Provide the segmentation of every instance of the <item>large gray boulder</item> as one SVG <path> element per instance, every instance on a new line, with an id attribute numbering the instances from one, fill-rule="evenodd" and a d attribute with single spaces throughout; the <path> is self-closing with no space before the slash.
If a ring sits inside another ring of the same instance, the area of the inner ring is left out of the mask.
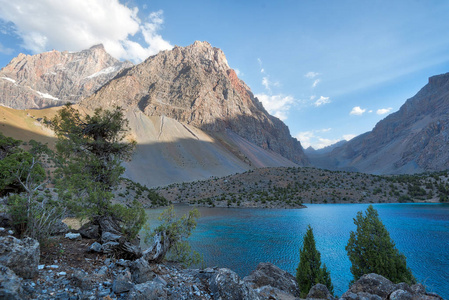
<path id="1" fill-rule="evenodd" d="M 5 266 L 0 264 L 0 299 L 17 300 L 23 299 L 23 291 L 21 285 L 21 280 L 12 270 Z"/>
<path id="2" fill-rule="evenodd" d="M 245 277 L 243 280 L 249 284 L 253 289 L 256 289 L 265 286 L 270 286 L 293 295 L 294 296 L 299 297 L 300 293 L 300 290 L 296 281 L 295 277 L 289 273 L 270 263 L 259 263 L 255 271 L 253 271 L 250 275 Z"/>
<path id="3" fill-rule="evenodd" d="M 94 222 L 90 222 L 88 223 L 83 225 L 78 231 L 84 238 L 99 240 L 101 236 L 100 233 L 100 229 L 99 225 L 92 223 Z"/>
<path id="4" fill-rule="evenodd" d="M 359 280 L 354 283 L 346 293 L 342 295 L 342 299 L 352 299 L 348 296 L 352 293 L 354 294 L 363 293 L 367 293 L 372 295 L 376 295 L 382 298 L 385 298 L 391 293 L 395 290 L 395 285 L 391 281 L 380 275 L 373 273 L 369 273 L 371 274 L 366 274 L 362 276 Z"/>
<path id="5" fill-rule="evenodd" d="M 209 282 L 209 289 L 213 294 L 215 299 L 240 300 L 257 300 L 261 299 L 257 293 L 250 287 L 248 283 L 240 279 L 240 277 L 234 272 L 229 269 L 225 268 L 220 268 L 214 275 L 210 277 Z"/>
<path id="6" fill-rule="evenodd" d="M 122 274 L 119 274 L 114 281 L 112 285 L 112 289 L 115 294 L 121 294 L 121 293 L 130 291 L 134 286 L 134 285 L 131 281 L 131 274 L 128 270 Z"/>
<path id="7" fill-rule="evenodd" d="M 31 238 L 18 239 L 12 236 L 7 236 L 5 237 L 0 237 L 0 264 L 1 264 L 9 268 L 18 276 L 26 279 L 30 279 L 38 275 L 38 267 L 40 255 L 39 242 Z"/>
<path id="8" fill-rule="evenodd" d="M 408 284 L 404 283 L 394 284 L 389 280 L 380 275 L 372 273 L 364 275 L 356 282 L 352 285 L 348 291 L 341 296 L 341 299 L 348 300 L 379 300 L 383 299 L 398 300 L 442 300 L 443 298 L 436 294 L 426 292 L 425 287 L 421 284 L 416 284 L 410 287 Z"/>
<path id="9" fill-rule="evenodd" d="M 166 290 L 164 288 L 163 284 L 158 282 L 150 281 L 148 282 L 142 283 L 134 286 L 130 291 L 128 295 L 128 300 L 151 300 L 166 299 L 168 298 Z"/>
<path id="10" fill-rule="evenodd" d="M 315 284 L 310 290 L 306 298 L 307 299 L 324 299 L 333 300 L 335 299 L 326 286 L 322 284 Z"/>
<path id="11" fill-rule="evenodd" d="M 138 284 L 153 280 L 156 276 L 153 266 L 148 263 L 143 257 L 142 257 L 130 263 L 130 269 L 132 276 L 132 280 L 136 283 Z"/>
<path id="12" fill-rule="evenodd" d="M 281 300 L 297 300 L 298 298 L 289 293 L 286 292 L 278 289 L 271 286 L 263 286 L 263 287 L 255 289 L 255 291 L 261 299 L 266 300 L 274 300 L 272 299 Z"/>

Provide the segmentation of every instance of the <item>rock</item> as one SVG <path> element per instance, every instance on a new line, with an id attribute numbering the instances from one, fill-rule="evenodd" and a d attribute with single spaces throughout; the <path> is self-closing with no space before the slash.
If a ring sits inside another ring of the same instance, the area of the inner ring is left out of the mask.
<path id="1" fill-rule="evenodd" d="M 101 237 L 101 241 L 102 243 L 113 242 L 118 242 L 121 237 L 121 235 L 110 233 L 112 232 L 107 232 L 103 231 Z"/>
<path id="2" fill-rule="evenodd" d="M 396 284 L 394 289 L 397 290 L 403 290 L 413 294 L 414 292 L 411 288 L 407 283 L 401 282 L 403 283 L 400 283 Z"/>
<path id="3" fill-rule="evenodd" d="M 385 299 L 391 292 L 395 290 L 395 285 L 391 281 L 380 275 L 372 273 L 364 275 L 350 287 L 349 291 L 354 293 L 358 293 L 363 292 L 379 296 Z"/>
<path id="4" fill-rule="evenodd" d="M 100 234 L 99 225 L 94 224 L 91 222 L 88 223 L 83 225 L 78 231 L 84 238 L 93 239 L 97 240 L 100 239 Z"/>
<path id="5" fill-rule="evenodd" d="M 142 283 L 134 286 L 131 290 L 128 295 L 128 300 L 148 300 L 169 299 L 166 291 L 161 283 L 149 281 L 149 282 Z"/>
<path id="6" fill-rule="evenodd" d="M 300 292 L 298 285 L 294 276 L 289 273 L 270 263 L 259 263 L 255 271 L 254 271 L 248 276 L 246 276 L 243 280 L 248 283 L 251 287 L 255 288 L 259 288 L 263 286 L 271 286 L 288 293 L 299 298 Z"/>
<path id="7" fill-rule="evenodd" d="M 129 271 L 128 271 L 123 274 L 119 274 L 114 281 L 112 285 L 112 289 L 115 294 L 121 294 L 121 293 L 130 291 L 134 286 L 134 285 L 131 281 L 131 275 Z"/>
<path id="8" fill-rule="evenodd" d="M 426 289 L 423 284 L 419 283 L 417 284 L 415 284 L 411 286 L 411 289 L 414 293 L 419 294 L 424 294 L 426 293 Z"/>
<path id="9" fill-rule="evenodd" d="M 93 282 L 89 274 L 82 270 L 75 270 L 72 275 L 72 280 L 74 283 L 74 285 L 84 290 L 88 290 L 92 289 L 93 285 Z"/>
<path id="10" fill-rule="evenodd" d="M 331 300 L 335 299 L 332 295 L 328 290 L 326 286 L 322 284 L 317 284 L 313 286 L 312 287 L 307 295 L 306 299 L 327 299 Z"/>
<path id="11" fill-rule="evenodd" d="M 111 254 L 115 253 L 118 248 L 120 244 L 117 242 L 107 242 L 102 245 L 102 251 L 107 254 Z"/>
<path id="12" fill-rule="evenodd" d="M 102 252 L 102 245 L 100 243 L 96 242 L 94 242 L 94 244 L 93 242 L 89 248 L 89 251 L 96 252 Z"/>
<path id="13" fill-rule="evenodd" d="M 82 238 L 80 234 L 81 233 L 66 233 L 65 236 L 65 238 L 67 238 L 71 240 L 81 240 Z"/>
<path id="14" fill-rule="evenodd" d="M 401 289 L 399 289 L 394 291 L 389 295 L 389 299 L 392 300 L 410 300 L 414 299 L 413 295 L 409 292 Z"/>
<path id="15" fill-rule="evenodd" d="M 130 269 L 132 276 L 133 281 L 138 284 L 146 282 L 154 279 L 156 276 L 152 266 L 142 257 L 130 263 Z"/>
<path id="16" fill-rule="evenodd" d="M 297 300 L 298 298 L 289 293 L 286 292 L 270 286 L 264 286 L 262 287 L 254 290 L 259 296 L 260 298 L 265 300 L 266 299 L 273 300 L 271 299 L 282 300 Z"/>
<path id="17" fill-rule="evenodd" d="M 11 236 L 0 237 L 0 264 L 1 264 L 9 268 L 19 276 L 26 279 L 35 277 L 38 273 L 38 268 L 40 252 L 38 241 L 31 238 L 18 239 Z"/>
<path id="18" fill-rule="evenodd" d="M 68 233 L 70 230 L 67 224 L 66 224 L 61 220 L 57 222 L 53 225 L 51 232 L 52 235 L 59 235 Z"/>
<path id="19" fill-rule="evenodd" d="M 213 294 L 215 299 L 242 300 L 256 299 L 260 299 L 256 292 L 244 281 L 242 281 L 236 273 L 226 268 L 220 268 L 209 280 L 209 289 Z"/>
<path id="20" fill-rule="evenodd" d="M 108 54 L 102 45 L 96 45 L 87 50 L 72 53 L 67 51 L 61 52 L 55 50 L 30 56 L 21 53 L 0 71 L 0 104 L 17 109 L 33 109 L 61 105 L 68 101 L 77 103 L 80 99 L 92 94 L 106 82 L 113 78 L 121 70 L 133 65 L 129 62 L 121 62 Z"/>
<path id="21" fill-rule="evenodd" d="M 0 264 L 0 299 L 4 299 L 17 300 L 23 299 L 23 291 L 21 286 L 22 282 L 21 278 L 18 277 L 12 270 L 5 266 Z"/>
<path id="22" fill-rule="evenodd" d="M 356 294 L 349 291 L 345 292 L 340 299 L 351 300 L 381 300 L 386 299 L 377 295 L 369 294 L 371 293 L 360 292 Z"/>

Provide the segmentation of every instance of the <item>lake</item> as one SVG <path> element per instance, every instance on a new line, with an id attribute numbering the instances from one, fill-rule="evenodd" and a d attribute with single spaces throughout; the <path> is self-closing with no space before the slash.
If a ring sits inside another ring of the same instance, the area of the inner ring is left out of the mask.
<path id="1" fill-rule="evenodd" d="M 357 229 L 352 220 L 358 211 L 365 211 L 369 204 L 308 204 L 306 209 L 272 209 L 198 208 L 201 214 L 196 230 L 189 240 L 193 248 L 203 254 L 206 266 L 214 266 L 230 268 L 243 277 L 251 273 L 259 262 L 270 262 L 295 275 L 299 259 L 299 251 L 308 223 L 312 226 L 318 249 L 321 253 L 321 260 L 330 271 L 335 293 L 339 296 L 348 289 L 352 275 L 350 271 L 350 262 L 344 249 L 349 238 L 350 231 Z M 374 204 L 379 215 L 399 250 L 407 257 L 407 263 L 418 281 L 426 285 L 428 290 L 436 292 L 445 298 L 449 298 L 449 204 Z M 157 217 L 163 209 L 147 210 L 150 220 L 150 225 L 153 229 L 157 224 Z M 174 206 L 178 215 L 188 212 L 193 207 L 185 206 Z"/>

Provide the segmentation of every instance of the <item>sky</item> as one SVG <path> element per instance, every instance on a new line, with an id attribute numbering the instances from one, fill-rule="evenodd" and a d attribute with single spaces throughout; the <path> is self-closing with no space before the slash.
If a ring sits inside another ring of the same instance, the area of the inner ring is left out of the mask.
<path id="1" fill-rule="evenodd" d="M 399 109 L 406 100 L 416 94 L 428 81 L 428 77 L 449 72 L 449 0 L 366 0 L 315 1 L 215 0 L 154 0 L 150 1 L 136 0 L 121 1 L 115 0 L 0 0 L 0 67 L 6 66 L 11 59 L 20 53 L 34 54 L 52 50 L 81 51 L 101 42 L 110 54 L 119 59 L 138 63 L 162 50 L 171 49 L 174 45 L 187 46 L 197 40 L 208 41 L 211 45 L 222 49 L 230 65 L 258 98 L 270 113 L 284 121 L 293 136 L 299 139 L 304 147 L 322 148 L 343 139 L 348 140 L 373 128 L 377 122 Z"/>

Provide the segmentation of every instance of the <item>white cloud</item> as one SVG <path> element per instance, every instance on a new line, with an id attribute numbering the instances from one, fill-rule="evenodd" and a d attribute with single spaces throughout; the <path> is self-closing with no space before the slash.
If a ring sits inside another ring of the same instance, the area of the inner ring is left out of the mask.
<path id="1" fill-rule="evenodd" d="M 355 108 L 354 106 L 350 113 L 350 115 L 363 115 L 366 111 L 366 109 L 362 109 L 361 107 L 357 106 Z"/>
<path id="2" fill-rule="evenodd" d="M 296 137 L 301 143 L 303 147 L 303 148 L 307 148 L 311 146 L 315 149 L 320 149 L 326 147 L 335 143 L 339 141 L 339 139 L 330 139 L 324 138 L 315 134 L 318 133 L 327 132 L 331 130 L 331 127 L 326 129 L 315 130 L 309 131 L 299 132 L 296 136 Z"/>
<path id="3" fill-rule="evenodd" d="M 316 95 L 312 95 L 311 97 L 310 95 L 310 100 L 314 100 L 316 97 Z"/>
<path id="4" fill-rule="evenodd" d="M 317 79 L 313 82 L 312 87 L 313 88 L 314 88 L 320 83 L 321 79 Z"/>
<path id="5" fill-rule="evenodd" d="M 263 73 L 265 73 L 265 69 L 264 71 L 262 60 L 259 58 L 257 58 L 258 63 L 260 68 L 260 72 Z"/>
<path id="6" fill-rule="evenodd" d="M 328 98 L 330 97 L 319 96 L 321 97 L 319 99 L 315 101 L 314 105 L 317 107 L 321 106 L 322 105 L 330 103 L 332 101 Z"/>
<path id="7" fill-rule="evenodd" d="M 354 138 L 355 137 L 357 136 L 353 134 L 345 134 L 347 135 L 343 135 L 343 139 L 347 141 L 348 141 Z"/>
<path id="8" fill-rule="evenodd" d="M 68 0 L 62 1 L 40 0 L 16 0 L 14 1 L 3 1 L 0 13 L 0 18 L 8 22 L 14 23 L 16 32 L 23 40 L 23 47 L 35 53 L 41 52 L 53 49 L 60 50 L 79 51 L 90 47 L 96 44 L 103 43 L 107 51 L 116 58 L 133 60 L 138 63 L 151 55 L 155 54 L 162 50 L 171 49 L 171 44 L 165 40 L 158 33 L 163 23 L 163 11 L 152 12 L 144 22 L 137 17 L 138 8 L 130 8 L 116 0 Z M 142 34 L 145 46 L 130 39 L 137 34 Z"/>
<path id="9" fill-rule="evenodd" d="M 276 95 L 256 94 L 255 96 L 261 101 L 264 107 L 269 113 L 282 120 L 286 120 L 288 116 L 288 113 L 291 107 L 295 102 L 294 98 L 292 96 Z"/>
<path id="10" fill-rule="evenodd" d="M 262 78 L 262 84 L 269 93 L 271 93 L 271 87 L 273 86 L 277 87 L 281 84 L 280 83 L 276 81 L 277 82 L 273 82 L 268 78 L 270 77 L 266 76 Z"/>
<path id="11" fill-rule="evenodd" d="M 381 115 L 386 114 L 390 112 L 392 109 L 390 106 L 389 108 L 379 109 L 375 112 L 379 115 Z"/>
<path id="12" fill-rule="evenodd" d="M 237 76 L 239 77 L 244 75 L 243 72 L 242 73 L 239 69 L 235 68 L 234 70 Z"/>
<path id="13" fill-rule="evenodd" d="M 270 89 L 271 84 L 268 78 L 269 77 L 263 77 L 262 81 L 262 85 L 264 86 L 266 90 L 271 91 L 271 87 Z"/>
<path id="14" fill-rule="evenodd" d="M 307 148 L 312 145 L 311 144 L 312 140 L 315 136 L 313 131 L 306 131 L 302 132 L 299 132 L 295 137 L 300 141 L 303 148 Z"/>
<path id="15" fill-rule="evenodd" d="M 306 77 L 312 79 L 319 75 L 320 75 L 320 73 L 314 72 L 311 71 L 304 75 Z"/>

